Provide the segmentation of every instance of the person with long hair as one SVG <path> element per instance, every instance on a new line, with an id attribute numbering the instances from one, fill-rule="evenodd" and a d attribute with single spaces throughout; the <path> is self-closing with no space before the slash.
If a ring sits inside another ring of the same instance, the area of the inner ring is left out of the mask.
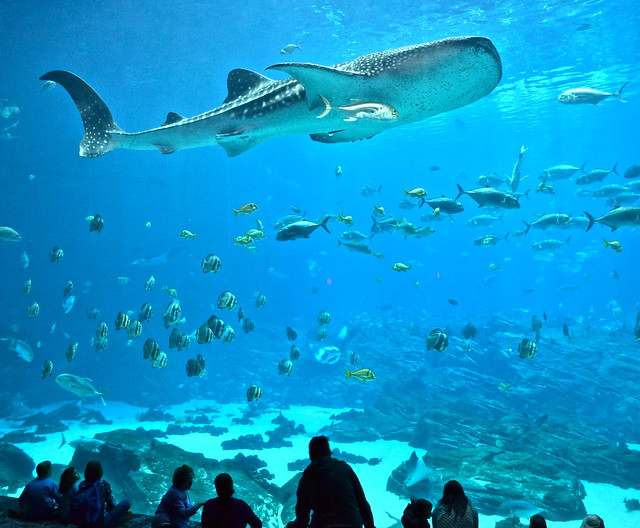
<path id="1" fill-rule="evenodd" d="M 112 492 L 110 483 L 102 479 L 103 475 L 103 468 L 100 462 L 95 459 L 86 463 L 84 474 L 84 480 L 79 485 L 76 493 L 71 501 L 70 512 L 70 518 L 74 524 L 78 524 L 82 528 L 89 526 L 99 528 L 113 528 L 119 525 L 122 521 L 130 508 L 130 502 L 125 499 L 116 504 Z M 75 519 L 83 512 L 78 509 L 83 507 L 78 499 L 83 496 L 88 496 L 91 492 L 91 488 L 97 491 L 99 507 L 99 512 L 97 520 L 91 522 L 90 524 L 83 520 L 79 522 Z"/>
<path id="2" fill-rule="evenodd" d="M 477 510 L 472 505 L 465 493 L 461 484 L 457 480 L 452 480 L 447 482 L 444 486 L 442 498 L 438 502 L 432 516 L 433 528 L 478 528 L 479 523 Z"/>
<path id="3" fill-rule="evenodd" d="M 529 528 L 547 528 L 547 526 L 545 518 L 540 514 L 536 514 L 532 516 L 531 515 L 529 526 Z"/>
<path id="4" fill-rule="evenodd" d="M 65 469 L 61 474 L 58 489 L 60 496 L 60 503 L 59 513 L 60 521 L 65 523 L 69 521 L 69 513 L 71 500 L 77 491 L 80 475 L 75 468 L 72 466 Z"/>
<path id="5" fill-rule="evenodd" d="M 162 498 L 156 511 L 152 524 L 152 528 L 187 528 L 190 519 L 204 504 L 204 502 L 192 503 L 189 492 L 192 486 L 195 475 L 193 469 L 187 465 L 183 465 L 174 470 L 172 481 L 172 485 Z"/>
<path id="6" fill-rule="evenodd" d="M 202 528 L 246 528 L 247 524 L 252 528 L 262 528 L 262 522 L 255 514 L 250 506 L 242 500 L 232 497 L 235 492 L 231 475 L 224 473 L 219 473 L 214 480 L 217 497 L 206 501 L 202 514 Z"/>

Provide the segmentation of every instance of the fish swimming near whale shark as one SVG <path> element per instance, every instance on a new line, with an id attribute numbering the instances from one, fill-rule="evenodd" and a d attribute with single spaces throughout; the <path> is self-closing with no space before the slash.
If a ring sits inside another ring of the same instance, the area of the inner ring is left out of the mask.
<path id="1" fill-rule="evenodd" d="M 312 140 L 325 143 L 347 142 L 371 137 L 390 128 L 414 122 L 467 105 L 491 93 L 501 79 L 503 67 L 498 53 L 490 39 L 482 37 L 456 37 L 370 54 L 333 66 L 304 63 L 279 63 L 266 68 L 287 73 L 292 77 L 284 80 L 274 80 L 248 69 L 233 69 L 227 78 L 228 96 L 219 107 L 188 119 L 175 112 L 169 112 L 164 123 L 156 128 L 133 133 L 126 132 L 117 125 L 108 106 L 93 88 L 81 78 L 69 71 L 53 70 L 41 76 L 40 80 L 56 82 L 68 92 L 80 113 L 85 131 L 79 151 L 81 157 L 97 157 L 122 148 L 136 150 L 156 150 L 166 154 L 182 149 L 214 145 L 221 145 L 229 156 L 236 156 L 269 139 L 298 134 L 309 134 Z M 398 118 L 390 120 L 356 119 L 347 123 L 338 111 L 317 119 L 326 108 L 322 97 L 336 107 L 349 105 L 356 101 L 387 105 L 397 110 Z"/>

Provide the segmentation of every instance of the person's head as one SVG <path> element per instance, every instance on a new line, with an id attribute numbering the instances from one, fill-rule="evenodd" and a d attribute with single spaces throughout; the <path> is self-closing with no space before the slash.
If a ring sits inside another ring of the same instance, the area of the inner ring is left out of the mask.
<path id="1" fill-rule="evenodd" d="M 459 516 L 464 514 L 468 504 L 468 499 L 461 484 L 455 480 L 450 480 L 444 486 L 443 491 L 443 495 L 440 501 L 446 508 L 448 515 L 454 510 L 456 519 Z"/>
<path id="2" fill-rule="evenodd" d="M 62 473 L 60 477 L 60 482 L 58 488 L 59 488 L 59 492 L 63 494 L 73 487 L 75 483 L 80 479 L 80 475 L 75 468 L 72 466 L 65 469 Z"/>
<path id="3" fill-rule="evenodd" d="M 191 489 L 194 477 L 194 471 L 189 465 L 183 465 L 175 469 L 172 480 L 173 486 L 183 491 Z"/>
<path id="4" fill-rule="evenodd" d="M 401 521 L 403 528 L 423 528 L 428 525 L 428 520 L 431 516 L 432 510 L 432 503 L 426 499 L 411 497 L 411 502 L 405 509 Z"/>
<path id="5" fill-rule="evenodd" d="M 443 491 L 443 500 L 446 502 L 451 502 L 457 498 L 466 496 L 462 486 L 457 480 L 452 480 L 447 482 L 444 486 Z"/>
<path id="6" fill-rule="evenodd" d="M 231 475 L 225 473 L 221 473 L 216 476 L 214 480 L 214 484 L 216 491 L 217 495 L 222 498 L 230 498 L 234 493 L 233 481 Z"/>
<path id="7" fill-rule="evenodd" d="M 545 520 L 543 516 L 539 514 L 534 514 L 530 519 L 530 521 L 529 528 L 547 528 L 546 520 Z"/>
<path id="8" fill-rule="evenodd" d="M 102 466 L 100 462 L 95 460 L 87 462 L 84 473 L 84 479 L 88 481 L 94 481 L 102 479 L 103 474 L 103 470 Z"/>
<path id="9" fill-rule="evenodd" d="M 52 464 L 49 460 L 41 462 L 36 466 L 36 473 L 39 478 L 46 478 L 50 477 Z"/>
<path id="10" fill-rule="evenodd" d="M 331 450 L 329 445 L 329 441 L 328 437 L 324 436 L 316 436 L 311 439 L 309 443 L 309 457 L 311 461 L 313 461 L 321 457 L 326 456 L 331 456 Z"/>
<path id="11" fill-rule="evenodd" d="M 584 519 L 582 523 L 581 528 L 606 528 L 603 520 L 600 516 L 593 514 L 588 514 Z"/>

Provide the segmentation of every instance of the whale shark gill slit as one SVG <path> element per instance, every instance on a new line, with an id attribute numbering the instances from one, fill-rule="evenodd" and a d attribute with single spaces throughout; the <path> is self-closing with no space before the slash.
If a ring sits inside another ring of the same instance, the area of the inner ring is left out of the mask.
<path id="1" fill-rule="evenodd" d="M 343 142 L 369 138 L 391 128 L 417 121 L 470 104 L 491 93 L 500 81 L 502 74 L 501 60 L 492 42 L 485 37 L 456 37 L 365 55 L 347 62 L 331 66 L 304 63 L 283 63 L 270 66 L 268 70 L 279 70 L 292 76 L 284 80 L 274 80 L 247 69 L 234 69 L 227 76 L 228 95 L 220 106 L 204 113 L 188 118 L 170 111 L 160 127 L 128 134 L 116 124 L 109 108 L 97 92 L 79 76 L 67 71 L 55 70 L 42 75 L 39 79 L 54 81 L 66 89 L 80 112 L 85 132 L 80 144 L 80 156 L 97 157 L 117 149 L 156 150 L 166 154 L 182 149 L 216 145 L 222 146 L 229 156 L 236 156 L 269 139 L 307 133 L 313 140 L 328 143 Z M 361 119 L 345 122 L 339 112 L 330 112 L 321 119 L 317 119 L 323 104 L 320 95 L 336 106 L 349 105 L 355 101 L 372 102 L 390 106 L 396 109 L 399 117 L 393 120 Z"/>

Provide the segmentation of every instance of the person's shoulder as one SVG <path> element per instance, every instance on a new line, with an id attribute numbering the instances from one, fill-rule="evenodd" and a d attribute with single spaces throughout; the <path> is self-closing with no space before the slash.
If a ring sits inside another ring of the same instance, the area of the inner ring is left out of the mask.
<path id="1" fill-rule="evenodd" d="M 174 486 L 173 485 L 168 488 L 169 489 L 165 492 L 165 496 L 171 497 L 172 496 L 180 495 L 182 494 L 180 490 Z"/>

